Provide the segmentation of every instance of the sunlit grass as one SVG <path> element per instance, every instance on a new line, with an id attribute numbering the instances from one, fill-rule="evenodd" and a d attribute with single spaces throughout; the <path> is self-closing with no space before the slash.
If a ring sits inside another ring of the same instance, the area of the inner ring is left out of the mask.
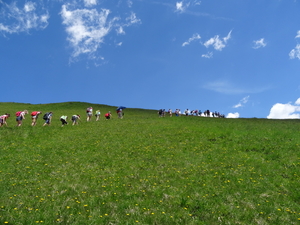
<path id="1" fill-rule="evenodd" d="M 300 204 L 299 174 L 300 162 L 298 124 L 298 120 L 232 119 L 186 117 L 158 118 L 156 111 L 136 109 L 125 109 L 125 119 L 118 119 L 113 107 L 102 105 L 92 105 L 95 110 L 99 108 L 102 114 L 100 121 L 85 122 L 85 108 L 91 104 L 83 103 L 65 103 L 41 105 L 35 105 L 12 103 L 0 103 L 1 113 L 12 112 L 25 109 L 31 110 L 54 111 L 53 124 L 49 127 L 42 127 L 42 117 L 38 121 L 36 127 L 30 127 L 30 117 L 28 116 L 21 127 L 17 127 L 13 117 L 8 120 L 8 127 L 1 127 L 0 174 L 0 224 L 52 224 L 56 223 L 65 224 L 300 224 Z M 69 115 L 82 114 L 82 119 L 78 126 L 67 125 L 61 128 L 59 118 L 63 114 Z M 113 112 L 113 119 L 106 121 L 102 116 L 109 110 Z"/>

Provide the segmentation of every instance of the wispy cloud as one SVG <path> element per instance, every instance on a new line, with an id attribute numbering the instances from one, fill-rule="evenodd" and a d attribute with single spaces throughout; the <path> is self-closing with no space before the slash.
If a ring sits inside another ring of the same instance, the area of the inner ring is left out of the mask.
<path id="1" fill-rule="evenodd" d="M 196 6 L 201 4 L 201 1 L 196 0 L 192 1 L 190 1 L 182 0 L 184 1 L 176 2 L 175 7 L 175 12 L 182 13 L 186 12 L 189 7 L 192 6 Z"/>
<path id="2" fill-rule="evenodd" d="M 266 43 L 264 39 L 265 38 L 261 38 L 261 39 L 253 41 L 254 43 L 254 44 L 253 48 L 256 49 L 263 47 L 266 47 L 267 44 Z"/>
<path id="3" fill-rule="evenodd" d="M 40 4 L 31 1 L 27 1 L 22 7 L 17 7 L 17 1 L 13 1 L 11 4 L 7 4 L 0 0 L 0 6 L 3 6 L 1 11 L 0 18 L 2 22 L 0 24 L 0 32 L 4 33 L 10 33 L 8 34 L 23 32 L 28 32 L 32 29 L 45 29 L 48 25 L 49 14 Z"/>
<path id="4" fill-rule="evenodd" d="M 96 9 L 87 10 L 89 9 L 83 9 L 69 10 L 67 4 L 62 6 L 61 14 L 63 21 L 63 23 L 66 27 L 66 31 L 68 35 L 68 39 L 74 49 L 73 56 L 75 57 L 81 54 L 86 53 L 92 53 L 96 51 L 103 42 L 104 38 L 110 31 L 114 21 L 118 18 L 114 18 L 110 20 L 108 18 L 110 11 L 106 9 L 102 9 L 99 13 Z"/>
<path id="5" fill-rule="evenodd" d="M 209 39 L 209 40 L 204 43 L 204 46 L 207 48 L 211 46 L 213 46 L 214 49 L 219 51 L 223 51 L 221 50 L 226 47 L 226 44 L 231 37 L 231 32 L 233 31 L 230 31 L 226 37 L 220 38 L 219 35 L 214 36 L 214 37 Z"/>
<path id="6" fill-rule="evenodd" d="M 268 116 L 266 117 L 269 119 L 299 119 L 300 117 L 300 98 L 298 98 L 294 104 L 290 103 L 283 104 L 281 103 L 277 103 L 273 105 Z"/>
<path id="7" fill-rule="evenodd" d="M 251 96 L 247 96 L 245 97 L 241 100 L 240 100 L 238 104 L 234 105 L 233 108 L 239 108 L 244 106 L 248 101 L 250 97 Z"/>
<path id="8" fill-rule="evenodd" d="M 129 8 L 131 8 L 133 4 L 134 3 L 130 0 L 128 0 L 127 3 Z"/>
<path id="9" fill-rule="evenodd" d="M 195 34 L 185 42 L 182 44 L 183 47 L 190 44 L 192 41 L 196 40 L 201 39 L 201 36 L 200 35 L 196 33 L 197 34 Z"/>
<path id="10" fill-rule="evenodd" d="M 67 39 L 73 49 L 72 57 L 76 57 L 82 54 L 86 54 L 91 55 L 97 51 L 101 46 L 104 42 L 105 37 L 113 30 L 115 30 L 117 34 L 125 34 L 124 28 L 135 24 L 141 23 L 140 19 L 138 19 L 135 13 L 131 12 L 129 16 L 122 21 L 120 17 L 111 17 L 111 11 L 108 9 L 104 9 L 98 10 L 95 8 L 75 8 L 70 5 L 63 5 L 60 13 L 68 35 Z M 91 0 L 85 0 L 85 4 L 95 4 L 98 2 Z"/>
<path id="11" fill-rule="evenodd" d="M 203 43 L 200 44 L 204 45 L 207 49 L 208 48 L 211 46 L 216 50 L 218 51 L 222 51 L 223 48 L 225 48 L 228 41 L 231 37 L 232 30 L 225 37 L 221 38 L 217 35 Z M 201 36 L 197 33 L 193 34 L 194 35 L 182 44 L 182 47 L 189 45 L 192 42 L 196 40 L 201 39 Z M 210 51 L 206 54 L 202 54 L 201 57 L 209 59 L 213 57 L 213 53 L 214 52 Z"/>
<path id="12" fill-rule="evenodd" d="M 262 87 L 246 88 L 237 86 L 227 81 L 218 80 L 218 81 L 211 82 L 207 83 L 202 87 L 204 88 L 213 91 L 218 92 L 224 94 L 241 94 L 260 93 L 270 89 L 270 86 Z"/>
<path id="13" fill-rule="evenodd" d="M 298 58 L 300 61 L 300 44 L 297 44 L 295 48 L 290 51 L 289 55 L 290 59 L 293 59 Z"/>
<path id="14" fill-rule="evenodd" d="M 300 44 L 297 44 L 295 48 L 290 51 L 289 55 L 290 59 L 293 59 L 298 58 L 300 61 Z M 297 35 L 295 36 L 296 40 L 298 38 L 300 38 L 300 29 L 298 32 L 297 30 Z"/>
<path id="15" fill-rule="evenodd" d="M 300 44 L 297 44 L 295 48 L 290 51 L 289 55 L 290 59 L 293 59 L 298 58 L 300 61 Z M 298 39 L 296 38 L 300 38 L 300 30 L 296 32 L 298 33 L 297 34 L 295 38 Z"/>
<path id="16" fill-rule="evenodd" d="M 117 28 L 116 31 L 118 34 L 125 34 L 125 32 L 122 26 L 121 26 Z"/>
<path id="17" fill-rule="evenodd" d="M 127 24 L 125 25 L 129 26 L 133 24 L 140 24 L 141 22 L 141 20 L 137 18 L 136 14 L 132 12 L 131 12 L 130 16 L 129 16 L 126 18 Z"/>
<path id="18" fill-rule="evenodd" d="M 190 3 L 191 2 L 187 2 L 187 3 L 183 1 L 179 2 L 176 2 L 176 10 L 174 11 L 181 13 L 183 12 L 189 7 Z"/>
<path id="19" fill-rule="evenodd" d="M 84 0 L 84 3 L 86 7 L 89 7 L 97 5 L 97 0 Z"/>
<path id="20" fill-rule="evenodd" d="M 202 54 L 201 57 L 210 59 L 211 58 L 213 57 L 213 52 L 209 52 L 206 54 Z"/>
<path id="21" fill-rule="evenodd" d="M 123 24 L 116 23 L 116 25 L 114 25 L 118 28 L 116 30 L 118 34 L 125 34 L 125 32 L 124 27 L 128 27 L 135 24 L 141 24 L 141 20 L 137 18 L 136 14 L 132 12 L 131 13 L 125 20 L 126 22 Z"/>
<path id="22" fill-rule="evenodd" d="M 201 1 L 195 0 L 193 2 L 194 5 L 200 5 L 201 3 Z"/>

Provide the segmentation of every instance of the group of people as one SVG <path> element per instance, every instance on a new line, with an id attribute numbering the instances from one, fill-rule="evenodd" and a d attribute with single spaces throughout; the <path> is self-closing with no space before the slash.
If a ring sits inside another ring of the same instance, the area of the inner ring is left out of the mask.
<path id="1" fill-rule="evenodd" d="M 225 115 L 221 114 L 218 112 L 212 112 L 209 110 L 205 110 L 202 114 L 202 111 L 200 110 L 191 110 L 187 109 L 184 111 L 184 115 L 187 116 L 197 116 L 212 117 L 225 118 Z M 169 115 L 171 118 L 173 114 L 172 109 L 170 109 L 167 111 L 164 109 L 160 109 L 158 112 L 159 117 L 165 117 L 166 113 L 169 114 Z M 182 115 L 181 111 L 180 109 L 176 109 L 174 112 L 175 116 L 179 116 Z"/>
<path id="2" fill-rule="evenodd" d="M 191 115 L 193 116 L 197 116 L 212 117 L 225 118 L 225 115 L 222 114 L 216 111 L 214 112 L 209 111 L 211 110 L 205 110 L 202 114 L 202 111 L 200 110 L 192 110 L 186 109 L 185 111 L 185 115 L 187 116 Z"/>
<path id="3" fill-rule="evenodd" d="M 22 110 L 24 111 L 19 111 L 15 113 L 17 125 L 15 126 L 21 126 L 24 119 L 25 119 L 25 115 L 29 113 L 28 110 Z M 30 113 L 31 119 L 31 126 L 36 126 L 37 122 L 38 117 L 43 113 L 40 111 L 34 111 Z M 53 112 L 49 111 L 51 112 L 48 112 L 43 115 L 43 119 L 44 121 L 43 126 L 49 126 L 51 123 L 53 115 Z M 4 113 L 6 114 L 0 116 L 0 127 L 5 125 L 6 127 L 7 125 L 7 119 L 11 117 L 12 116 L 8 113 Z M 88 122 L 92 120 L 93 114 L 93 108 L 89 106 L 86 110 L 87 119 L 85 120 Z M 75 114 L 69 119 L 72 121 L 72 125 L 78 125 L 78 121 L 79 121 L 81 117 L 79 114 Z M 68 117 L 67 115 L 63 115 L 59 118 L 62 124 L 62 128 L 63 126 L 68 124 Z M 118 118 L 123 119 L 124 114 L 122 110 L 118 108 L 116 111 L 118 115 Z M 97 122 L 98 120 L 99 122 L 101 113 L 100 110 L 96 110 L 95 114 L 96 120 Z M 111 119 L 112 115 L 110 111 L 104 115 L 104 116 L 106 120 L 107 120 Z"/>

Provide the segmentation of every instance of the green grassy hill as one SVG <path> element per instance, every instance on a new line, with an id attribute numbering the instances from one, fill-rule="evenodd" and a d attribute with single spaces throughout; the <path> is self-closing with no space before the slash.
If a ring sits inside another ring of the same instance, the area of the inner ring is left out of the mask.
<path id="1" fill-rule="evenodd" d="M 17 103 L 0 103 L 0 114 L 11 113 L 12 117 L 8 121 L 8 127 L 0 127 L 0 224 L 104 224 L 267 224 L 300 224 L 300 179 L 299 120 L 236 119 L 230 119 L 195 117 L 172 117 L 158 118 L 156 110 L 126 109 L 124 119 L 118 119 L 115 111 L 116 107 L 78 102 L 34 105 Z M 52 126 L 42 127 L 43 119 L 39 117 L 36 128 L 30 126 L 31 118 L 28 114 L 21 127 L 16 127 L 14 112 L 26 109 L 30 111 L 39 110 L 43 112 L 54 111 Z M 74 114 L 82 114 L 82 119 L 78 126 L 68 125 L 62 128 L 59 119 L 62 114 L 70 117 Z M 85 122 L 85 109 L 89 106 L 101 110 L 102 115 L 100 121 Z M 103 116 L 107 111 L 112 111 L 114 117 L 110 120 L 105 120 Z"/>

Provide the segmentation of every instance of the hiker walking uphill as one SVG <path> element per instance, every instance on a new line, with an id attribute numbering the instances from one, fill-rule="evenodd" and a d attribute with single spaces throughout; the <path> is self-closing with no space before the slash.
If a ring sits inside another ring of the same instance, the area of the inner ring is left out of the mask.
<path id="1" fill-rule="evenodd" d="M 0 127 L 4 125 L 4 123 L 7 127 L 7 122 L 6 121 L 10 116 L 11 115 L 7 113 L 5 114 L 0 116 Z"/>
<path id="2" fill-rule="evenodd" d="M 31 126 L 35 126 L 38 118 L 38 114 L 39 115 L 43 112 L 37 111 L 33 111 L 31 114 L 32 121 Z"/>
<path id="3" fill-rule="evenodd" d="M 90 122 L 93 114 L 93 108 L 92 107 L 88 107 L 86 110 L 87 116 L 87 123 L 89 120 Z"/>
<path id="4" fill-rule="evenodd" d="M 124 115 L 123 109 L 127 109 L 125 108 L 127 107 L 121 106 L 117 108 L 116 111 L 119 119 L 123 119 Z"/>
<path id="5" fill-rule="evenodd" d="M 112 116 L 111 112 L 109 110 L 109 112 L 105 114 L 106 121 L 107 120 L 109 120 Z"/>
<path id="6" fill-rule="evenodd" d="M 97 110 L 95 114 L 96 120 L 97 122 L 100 118 L 101 113 L 100 110 Z"/>
<path id="7" fill-rule="evenodd" d="M 71 119 L 72 121 L 72 125 L 76 125 L 74 124 L 78 125 L 78 120 L 80 120 L 80 115 L 76 114 L 78 115 L 73 115 Z"/>
<path id="8" fill-rule="evenodd" d="M 16 112 L 16 118 L 17 126 L 21 126 L 22 124 L 22 120 L 26 119 L 25 118 L 25 114 L 28 114 L 28 111 L 26 110 L 22 111 L 20 111 Z"/>
<path id="9" fill-rule="evenodd" d="M 42 125 L 44 126 L 48 125 L 48 127 L 51 123 L 52 118 L 53 114 L 52 112 L 48 112 L 44 114 L 43 118 L 45 121 L 46 122 Z"/>
<path id="10" fill-rule="evenodd" d="M 63 126 L 68 124 L 67 119 L 68 117 L 65 115 L 62 115 L 60 118 L 61 123 L 62 121 L 62 128 Z"/>

